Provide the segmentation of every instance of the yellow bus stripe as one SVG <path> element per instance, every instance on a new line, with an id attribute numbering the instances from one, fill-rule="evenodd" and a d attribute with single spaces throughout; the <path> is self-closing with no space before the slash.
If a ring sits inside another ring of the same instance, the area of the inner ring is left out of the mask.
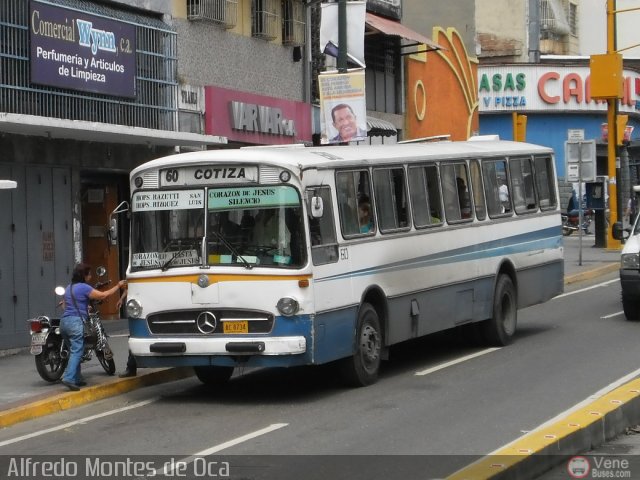
<path id="1" fill-rule="evenodd" d="M 256 275 L 234 274 L 208 274 L 209 284 L 224 282 L 257 281 L 292 281 L 309 280 L 313 277 L 310 275 L 296 275 L 292 276 L 280 275 Z M 138 283 L 165 282 L 171 283 L 180 282 L 197 283 L 201 275 L 176 275 L 169 276 L 142 278 L 131 278 L 127 280 L 129 284 Z"/>

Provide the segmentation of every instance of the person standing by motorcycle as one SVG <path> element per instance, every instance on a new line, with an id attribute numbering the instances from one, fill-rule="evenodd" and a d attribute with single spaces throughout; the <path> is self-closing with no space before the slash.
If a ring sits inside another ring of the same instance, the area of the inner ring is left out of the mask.
<path id="1" fill-rule="evenodd" d="M 114 294 L 127 285 L 126 280 L 122 280 L 109 290 L 101 291 L 94 288 L 89 284 L 92 278 L 91 267 L 86 264 L 82 263 L 75 266 L 70 285 L 66 288 L 63 300 L 64 311 L 60 322 L 62 338 L 69 343 L 69 360 L 62 378 L 62 383 L 73 391 L 77 391 L 86 384 L 81 375 L 81 364 L 84 347 L 84 333 L 83 322 L 88 319 L 88 308 L 91 300 L 103 300 Z"/>
<path id="2" fill-rule="evenodd" d="M 577 196 L 575 190 L 572 190 L 572 194 L 568 202 L 567 209 L 567 214 L 571 215 L 574 211 L 578 210 L 579 205 L 578 203 Z"/>

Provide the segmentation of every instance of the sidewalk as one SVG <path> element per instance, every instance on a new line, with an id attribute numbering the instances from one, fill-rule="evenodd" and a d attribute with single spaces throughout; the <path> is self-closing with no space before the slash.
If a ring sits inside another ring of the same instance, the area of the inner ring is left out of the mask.
<path id="1" fill-rule="evenodd" d="M 64 410 L 146 386 L 193 376 L 193 369 L 139 369 L 137 377 L 122 379 L 117 376 L 108 376 L 95 359 L 82 366 L 83 374 L 89 385 L 78 392 L 71 392 L 60 383 L 52 384 L 41 379 L 36 370 L 33 357 L 26 348 L 16 352 L 6 352 L 0 358 L 0 367 L 3 373 L 3 378 L 0 384 L 0 428 L 9 426 L 19 422 Z M 564 237 L 565 253 L 565 285 L 595 278 L 618 271 L 620 252 L 594 247 L 594 235 L 582 237 L 582 263 L 579 262 L 580 242 L 578 235 Z M 128 333 L 126 320 L 105 320 L 105 326 L 110 337 L 109 341 L 113 351 L 118 373 L 125 369 L 128 351 L 127 346 Z M 631 424 L 625 424 L 622 430 Z"/>

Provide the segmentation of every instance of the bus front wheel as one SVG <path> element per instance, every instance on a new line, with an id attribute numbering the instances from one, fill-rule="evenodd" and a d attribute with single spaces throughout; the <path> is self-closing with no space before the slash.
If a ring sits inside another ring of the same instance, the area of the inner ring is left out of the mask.
<path id="1" fill-rule="evenodd" d="M 355 351 L 352 357 L 342 360 L 342 376 L 349 385 L 357 387 L 366 386 L 374 383 L 377 381 L 379 369 L 381 361 L 382 341 L 380 322 L 377 311 L 369 303 L 364 303 L 360 309 L 357 322 Z"/>
<path id="2" fill-rule="evenodd" d="M 515 287 L 510 277 L 505 274 L 501 274 L 496 283 L 495 292 L 493 302 L 493 314 L 492 318 L 484 322 L 484 336 L 489 343 L 494 346 L 505 346 L 511 342 L 515 333 L 517 322 L 517 297 Z"/>
<path id="3" fill-rule="evenodd" d="M 206 385 L 211 386 L 219 386 L 228 382 L 232 375 L 234 369 L 233 367 L 217 366 L 196 366 L 194 369 L 196 375 L 199 380 Z"/>

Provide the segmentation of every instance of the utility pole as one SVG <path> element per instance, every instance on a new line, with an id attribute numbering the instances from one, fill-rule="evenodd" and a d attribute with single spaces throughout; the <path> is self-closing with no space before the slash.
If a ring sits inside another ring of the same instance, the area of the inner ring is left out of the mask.
<path id="1" fill-rule="evenodd" d="M 607 98 L 608 143 L 607 148 L 609 187 L 609 226 L 607 234 L 607 248 L 614 249 L 619 249 L 621 245 L 619 240 L 614 239 L 612 235 L 614 223 L 620 220 L 621 201 L 617 187 L 620 176 L 620 160 L 618 156 L 617 141 L 617 123 L 618 97 L 614 98 Z M 607 0 L 607 54 L 612 55 L 616 54 L 616 0 Z M 620 82 L 623 80 L 620 74 Z"/>
<path id="2" fill-rule="evenodd" d="M 338 0 L 338 52 L 337 65 L 339 73 L 347 73 L 347 3 L 346 5 L 347 0 Z"/>

